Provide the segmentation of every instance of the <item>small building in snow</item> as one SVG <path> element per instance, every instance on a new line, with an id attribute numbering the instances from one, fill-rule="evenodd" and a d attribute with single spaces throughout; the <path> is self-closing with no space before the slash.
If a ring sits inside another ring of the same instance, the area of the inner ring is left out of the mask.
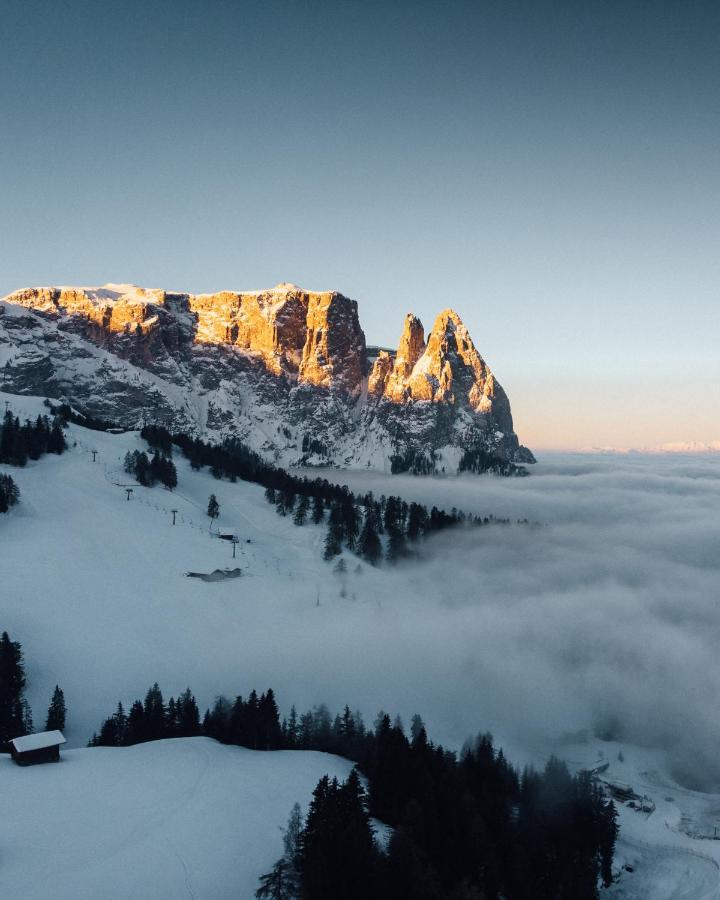
<path id="1" fill-rule="evenodd" d="M 55 730 L 20 737 L 13 739 L 9 742 L 12 759 L 19 765 L 24 766 L 40 763 L 51 762 L 58 762 L 60 758 L 59 747 L 67 741 L 60 731 Z"/>

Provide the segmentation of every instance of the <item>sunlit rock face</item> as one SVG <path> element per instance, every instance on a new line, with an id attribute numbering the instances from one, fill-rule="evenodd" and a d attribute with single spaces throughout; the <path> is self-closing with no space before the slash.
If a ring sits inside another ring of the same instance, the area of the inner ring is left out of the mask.
<path id="1" fill-rule="evenodd" d="M 20 290 L 0 303 L 0 370 L 6 390 L 66 399 L 85 412 L 131 428 L 150 420 L 217 439 L 235 436 L 282 463 L 386 466 L 390 457 L 415 456 L 431 459 L 431 468 L 455 470 L 462 450 L 481 447 L 508 461 L 532 461 L 532 456 L 515 437 L 508 399 L 474 345 L 458 315 L 448 308 L 438 316 L 426 341 L 421 321 L 411 313 L 406 317 L 397 352 L 368 353 L 355 302 L 337 292 L 310 292 L 288 283 L 265 291 L 189 294 L 111 284 L 98 288 L 49 287 Z"/>

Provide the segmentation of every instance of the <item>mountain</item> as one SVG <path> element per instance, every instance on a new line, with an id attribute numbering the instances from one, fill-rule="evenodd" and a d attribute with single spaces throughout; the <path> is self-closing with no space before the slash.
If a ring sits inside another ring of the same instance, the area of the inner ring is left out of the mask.
<path id="1" fill-rule="evenodd" d="M 81 412 L 131 429 L 150 421 L 217 439 L 234 436 L 284 465 L 330 465 L 422 471 L 456 471 L 464 451 L 479 451 L 482 458 L 512 463 L 534 462 L 531 451 L 521 446 L 514 432 L 509 399 L 474 346 L 459 316 L 449 308 L 440 313 L 427 339 L 420 319 L 407 315 L 397 352 L 366 347 L 356 302 L 337 292 L 312 292 L 284 282 L 269 290 L 192 295 L 114 283 L 95 288 L 51 287 L 21 289 L 0 301 L 0 364 L 4 391 L 66 400 Z"/>

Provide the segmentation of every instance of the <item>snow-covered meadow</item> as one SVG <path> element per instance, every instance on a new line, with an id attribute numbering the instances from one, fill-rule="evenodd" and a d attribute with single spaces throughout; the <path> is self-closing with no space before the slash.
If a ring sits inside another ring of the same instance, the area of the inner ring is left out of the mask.
<path id="1" fill-rule="evenodd" d="M 64 751 L 61 763 L 22 769 L 0 754 L 0 786 L 3 813 L 0 817 L 0 895 L 31 900 L 68 900 L 190 898 L 251 900 L 260 877 L 282 853 L 282 831 L 292 806 L 297 800 L 305 810 L 316 783 L 325 773 L 345 780 L 352 767 L 347 761 L 323 753 L 283 751 L 265 753 L 225 746 L 203 737 L 161 741 L 128 748 L 98 748 Z"/>

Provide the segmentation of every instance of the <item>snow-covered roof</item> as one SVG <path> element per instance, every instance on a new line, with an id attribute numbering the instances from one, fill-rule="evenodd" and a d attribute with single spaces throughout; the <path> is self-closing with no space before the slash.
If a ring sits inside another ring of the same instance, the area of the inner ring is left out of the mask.
<path id="1" fill-rule="evenodd" d="M 14 746 L 15 751 L 21 753 L 46 748 L 65 743 L 66 740 L 61 732 L 57 730 L 28 735 L 16 738 L 9 742 Z"/>

